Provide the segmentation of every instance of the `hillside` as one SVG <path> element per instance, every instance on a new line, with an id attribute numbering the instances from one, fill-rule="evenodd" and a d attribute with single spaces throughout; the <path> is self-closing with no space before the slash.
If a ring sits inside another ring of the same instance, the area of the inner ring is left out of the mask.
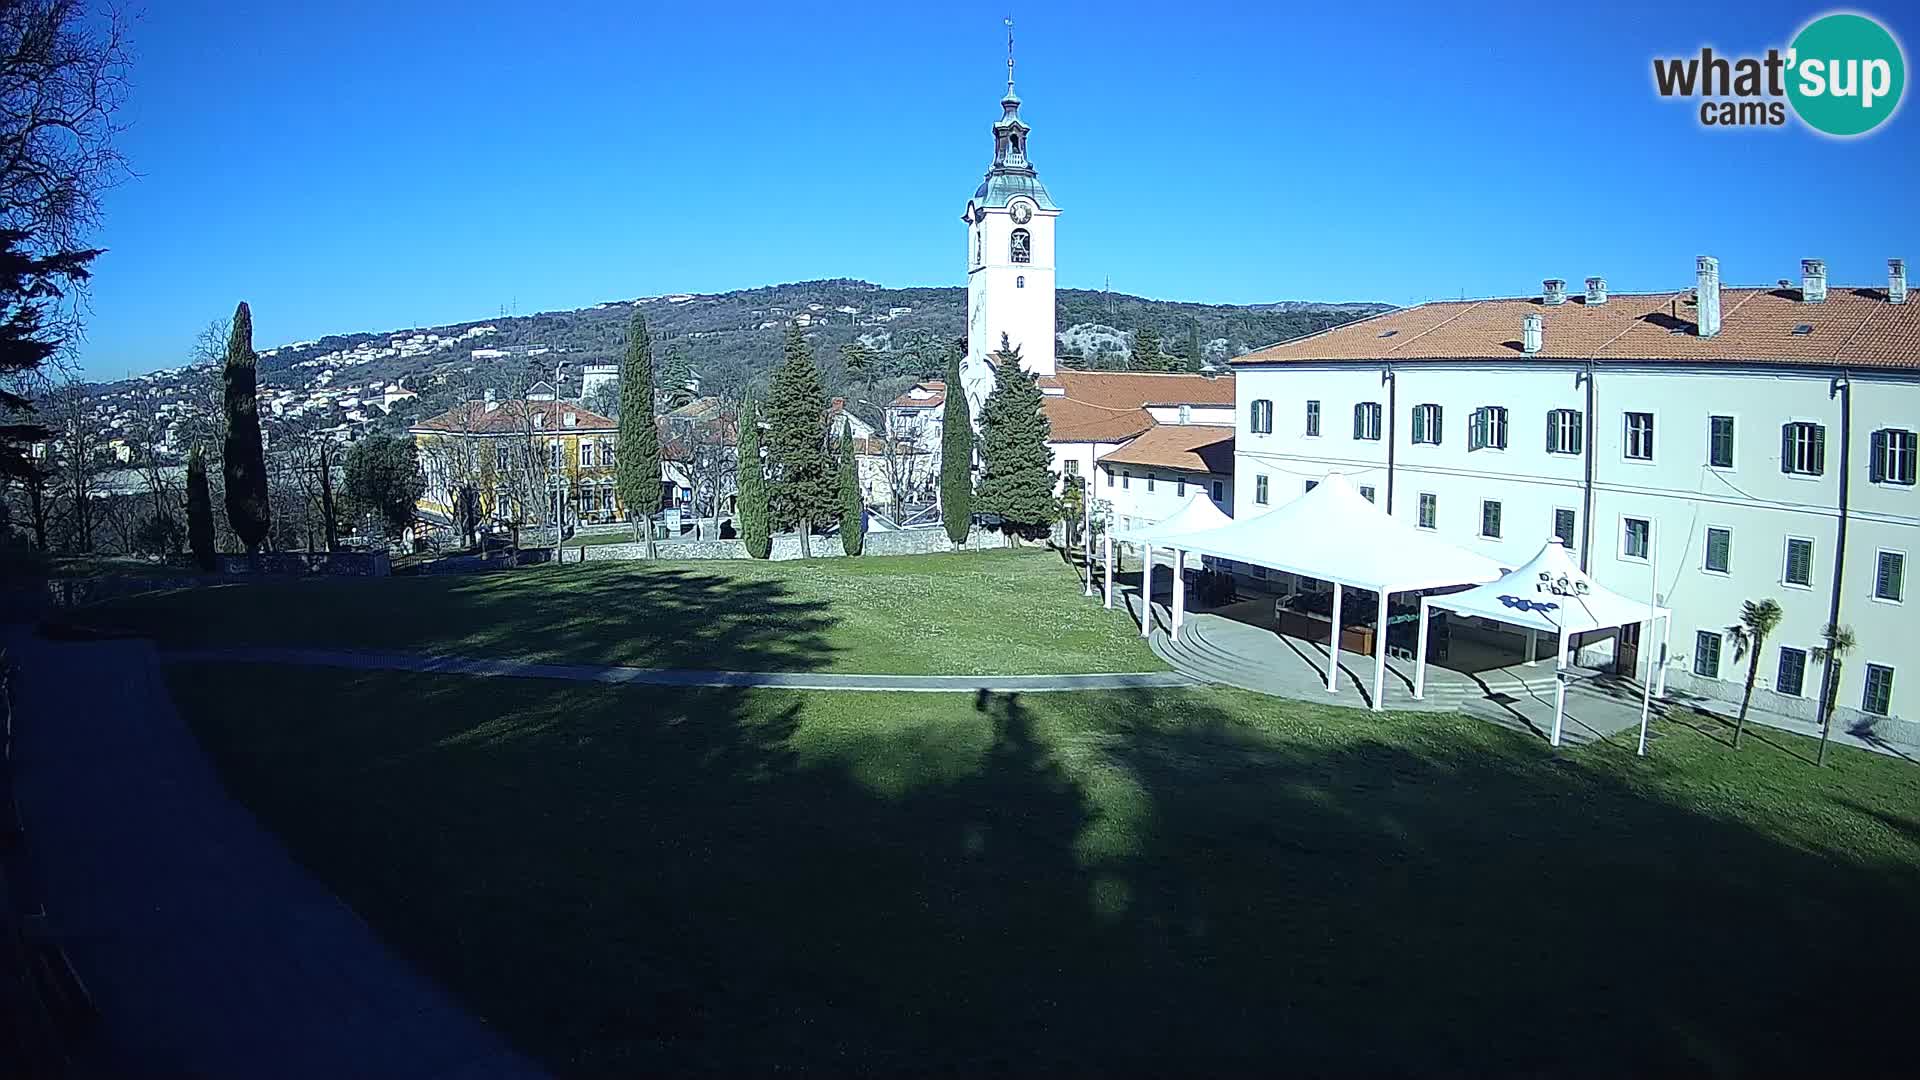
<path id="1" fill-rule="evenodd" d="M 890 289 L 857 280 L 835 279 L 777 285 L 715 294 L 647 297 L 572 310 L 476 320 L 435 327 L 338 335 L 261 349 L 261 392 L 280 399 L 274 413 L 321 424 L 368 423 L 393 429 L 436 411 L 478 385 L 508 393 L 534 377 L 551 379 L 556 364 L 563 365 L 563 392 L 576 392 L 583 365 L 617 361 L 632 309 L 645 312 L 658 354 L 677 346 L 701 378 L 704 392 L 736 393 L 744 385 L 765 383 L 789 321 L 803 324 L 832 392 L 884 400 L 913 379 L 941 372 L 947 346 L 964 334 L 965 290 L 960 287 Z M 1088 290 L 1062 290 L 1058 295 L 1059 354 L 1065 361 L 1117 367 L 1128 352 L 1132 334 L 1145 327 L 1156 333 L 1169 353 L 1186 356 L 1196 339 L 1211 364 L 1270 343 L 1383 310 L 1379 303 L 1323 304 L 1293 301 L 1240 306 L 1161 301 Z M 135 386 L 164 395 L 176 381 L 183 389 L 206 373 L 174 369 L 96 388 L 97 399 L 108 408 Z M 883 362 L 872 386 L 852 387 L 840 361 L 841 347 L 858 339 L 882 354 Z M 421 397 L 395 404 L 389 416 L 361 403 L 368 391 L 398 382 Z"/>

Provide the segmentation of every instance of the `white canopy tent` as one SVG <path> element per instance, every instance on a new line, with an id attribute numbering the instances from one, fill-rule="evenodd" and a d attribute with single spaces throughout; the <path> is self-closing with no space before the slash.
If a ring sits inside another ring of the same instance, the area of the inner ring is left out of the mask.
<path id="1" fill-rule="evenodd" d="M 1385 678 L 1385 648 L 1389 595 L 1395 593 L 1498 580 L 1502 569 L 1493 560 L 1455 546 L 1391 516 L 1356 491 L 1341 474 L 1329 473 L 1313 490 L 1259 517 L 1239 519 L 1215 528 L 1157 537 L 1157 543 L 1180 551 L 1253 564 L 1333 583 L 1327 690 L 1337 691 L 1343 586 L 1372 590 L 1378 595 L 1372 709 L 1380 710 Z M 1176 581 L 1174 634 L 1184 610 L 1183 583 Z"/>
<path id="2" fill-rule="evenodd" d="M 1656 618 L 1665 623 L 1659 654 L 1649 659 L 1648 692 L 1657 678 L 1659 693 L 1664 694 L 1664 658 L 1671 629 L 1670 610 L 1630 599 L 1598 585 L 1574 564 L 1562 543 L 1550 539 L 1531 561 L 1496 580 L 1462 592 L 1422 599 L 1415 668 L 1415 698 L 1423 695 L 1427 652 L 1427 620 L 1429 608 L 1439 608 L 1462 615 L 1483 617 L 1526 629 L 1528 636 L 1528 659 L 1532 662 L 1534 642 L 1541 631 L 1557 635 L 1557 667 L 1559 674 L 1550 744 L 1560 746 L 1567 676 L 1569 635 L 1642 623 L 1649 627 Z"/>
<path id="3" fill-rule="evenodd" d="M 1148 635 L 1151 627 L 1150 604 L 1154 546 L 1162 537 L 1231 524 L 1233 519 L 1219 509 L 1206 493 L 1196 489 L 1187 502 L 1162 521 L 1118 530 L 1109 529 L 1103 537 L 1106 573 L 1104 605 L 1111 609 L 1114 567 L 1114 542 L 1139 544 L 1143 548 L 1142 601 L 1142 636 Z M 1176 582 L 1182 579 L 1184 568 L 1184 556 L 1175 550 L 1173 566 Z M 1183 590 L 1176 585 L 1175 637 L 1184 602 Z"/>

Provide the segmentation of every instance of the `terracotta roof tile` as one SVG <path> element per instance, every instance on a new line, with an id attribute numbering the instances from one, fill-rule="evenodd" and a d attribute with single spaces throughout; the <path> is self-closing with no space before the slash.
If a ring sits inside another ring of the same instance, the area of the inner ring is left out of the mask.
<path id="1" fill-rule="evenodd" d="M 1187 471 L 1231 474 L 1233 470 L 1234 429 L 1230 427 L 1201 425 L 1161 425 L 1150 429 L 1125 446 L 1102 457 L 1101 462 L 1154 466 Z"/>
<path id="2" fill-rule="evenodd" d="M 1881 288 L 1830 288 L 1824 303 L 1803 303 L 1796 288 L 1723 288 L 1721 298 L 1721 332 L 1712 338 L 1699 338 L 1692 289 L 1672 293 L 1615 295 L 1602 305 L 1587 305 L 1577 294 L 1563 305 L 1547 306 L 1537 297 L 1435 302 L 1389 312 L 1251 352 L 1235 359 L 1233 364 L 1326 360 L 1473 359 L 1615 360 L 1747 364 L 1811 364 L 1920 369 L 1920 302 L 1889 305 Z M 1521 351 L 1522 319 L 1529 312 L 1543 315 L 1543 347 L 1533 355 Z"/>
<path id="3" fill-rule="evenodd" d="M 482 435 L 525 433 L 530 412 L 535 435 L 617 432 L 617 423 L 611 419 L 568 402 L 507 400 L 498 401 L 495 408 L 489 410 L 484 401 L 468 401 L 418 423 L 410 430 Z M 575 415 L 574 426 L 565 426 L 565 416 L 568 412 Z"/>
<path id="4" fill-rule="evenodd" d="M 1090 372 L 1059 370 L 1055 376 L 1038 380 L 1044 389 L 1063 389 L 1066 397 L 1093 405 L 1111 408 L 1137 408 L 1147 405 L 1232 405 L 1236 402 L 1232 376 L 1212 377 L 1190 374 L 1115 372 Z"/>
<path id="5" fill-rule="evenodd" d="M 1043 399 L 1043 411 L 1051 427 L 1049 440 L 1055 442 L 1121 442 L 1153 427 L 1156 421 L 1142 408 L 1107 408 L 1064 397 L 1048 396 Z"/>

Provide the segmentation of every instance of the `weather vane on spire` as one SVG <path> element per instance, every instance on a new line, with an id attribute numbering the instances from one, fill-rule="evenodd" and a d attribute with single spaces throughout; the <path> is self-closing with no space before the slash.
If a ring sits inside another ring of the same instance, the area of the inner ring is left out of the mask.
<path id="1" fill-rule="evenodd" d="M 1014 21 L 1010 14 L 1004 20 L 1007 31 L 1008 55 L 1007 63 L 1008 71 L 1008 93 L 1012 96 L 1014 89 Z"/>

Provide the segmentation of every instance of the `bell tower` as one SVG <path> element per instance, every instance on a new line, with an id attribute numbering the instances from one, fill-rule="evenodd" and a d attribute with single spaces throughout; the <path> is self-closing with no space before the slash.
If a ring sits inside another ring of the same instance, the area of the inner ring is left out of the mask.
<path id="1" fill-rule="evenodd" d="M 1000 349 L 1003 337 L 1020 351 L 1022 368 L 1045 377 L 1055 373 L 1055 221 L 1060 211 L 1039 179 L 1028 155 L 1029 128 L 1019 115 L 1021 101 L 1014 89 L 1013 21 L 1008 19 L 1007 93 L 1001 100 L 1002 116 L 992 125 L 994 148 L 992 163 L 965 210 L 968 268 L 968 348 L 963 370 L 970 401 L 983 375 L 987 391 L 991 388 L 989 356 Z M 976 417 L 984 392 L 973 402 Z"/>

